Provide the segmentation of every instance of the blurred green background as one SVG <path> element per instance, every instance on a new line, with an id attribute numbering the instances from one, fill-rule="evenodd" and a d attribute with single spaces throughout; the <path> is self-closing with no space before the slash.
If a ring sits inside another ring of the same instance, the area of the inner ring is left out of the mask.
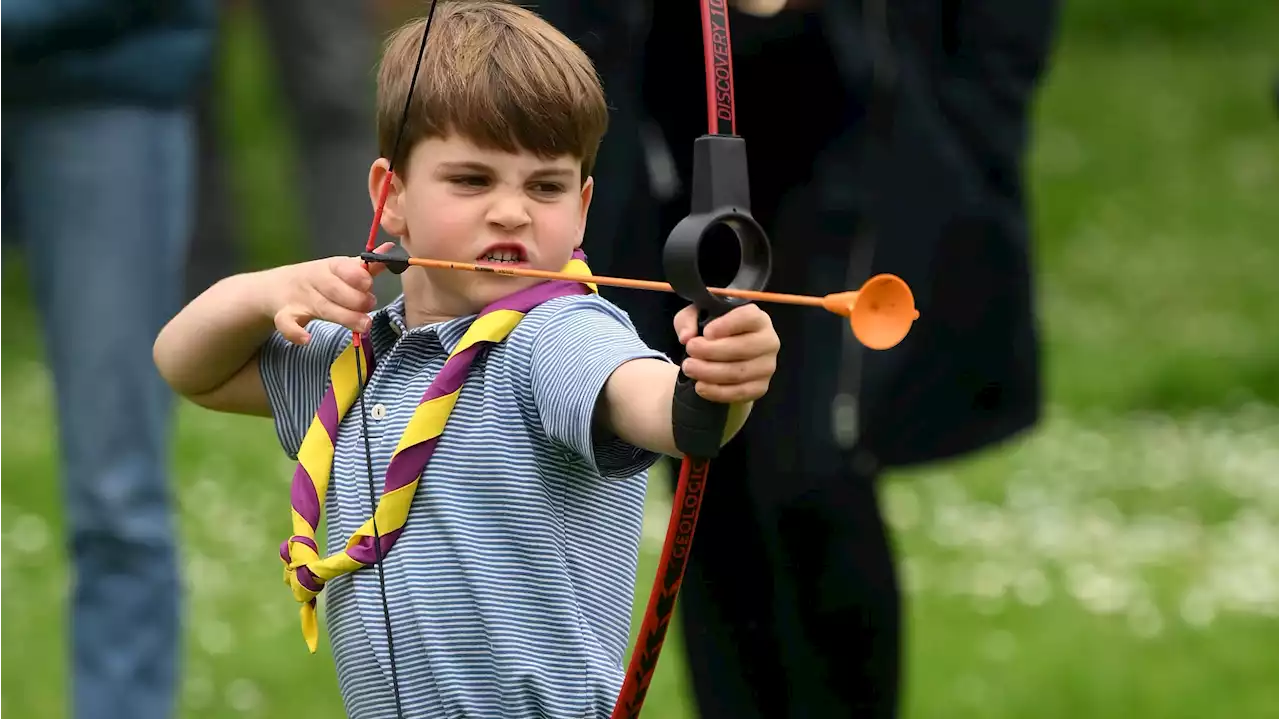
<path id="1" fill-rule="evenodd" d="M 1065 4 L 1062 30 L 1036 114 L 1030 181 L 1050 405 L 1046 422 L 1027 440 L 970 459 L 889 478 L 884 493 L 908 590 L 906 717 L 1274 717 L 1277 713 L 1277 265 L 1276 5 L 1248 0 L 1076 0 Z M 307 713 L 317 719 L 343 716 L 327 655 L 307 655 L 274 550 L 286 529 L 287 482 L 292 470 L 266 421 L 221 416 L 184 404 L 176 430 L 176 475 L 188 591 L 183 717 L 279 717 L 297 709 L 297 681 L 307 680 Z M 3 643 L 2 712 L 11 717 L 64 717 L 66 576 L 49 376 L 42 364 L 21 256 L 6 254 L 3 267 L 2 404 Z M 298 200 L 288 190 L 292 146 L 279 120 L 279 103 L 252 14 L 236 8 L 225 66 L 226 118 L 255 266 L 292 261 L 300 249 Z M 678 633 L 670 639 L 646 706 L 649 717 L 691 717 Z M 664 482 L 654 481 L 636 614 L 643 610 L 667 516 Z"/>

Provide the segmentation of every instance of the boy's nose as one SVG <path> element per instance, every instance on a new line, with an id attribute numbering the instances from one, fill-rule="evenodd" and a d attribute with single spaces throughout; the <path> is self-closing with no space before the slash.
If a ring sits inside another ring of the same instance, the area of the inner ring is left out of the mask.
<path id="1" fill-rule="evenodd" d="M 522 201 L 515 197 L 504 197 L 497 199 L 489 211 L 487 220 L 491 223 L 508 230 L 516 229 L 530 223 L 530 217 Z"/>

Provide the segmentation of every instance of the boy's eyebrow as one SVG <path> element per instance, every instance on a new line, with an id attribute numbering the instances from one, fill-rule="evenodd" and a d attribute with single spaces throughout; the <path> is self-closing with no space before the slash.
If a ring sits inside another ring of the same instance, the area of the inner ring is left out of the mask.
<path id="1" fill-rule="evenodd" d="M 575 175 L 576 170 L 560 167 L 549 167 L 539 169 L 531 173 L 531 177 L 542 179 L 552 178 L 557 179 L 572 179 Z"/>
<path id="2" fill-rule="evenodd" d="M 468 161 L 461 161 L 457 162 L 444 162 L 439 164 L 437 169 L 441 171 L 461 171 L 484 172 L 486 173 L 493 172 L 493 168 L 480 162 Z"/>
<path id="3" fill-rule="evenodd" d="M 436 168 L 442 172 L 463 172 L 494 173 L 494 168 L 481 162 L 471 161 L 458 161 L 456 162 L 443 162 Z M 574 169 L 559 167 L 544 167 L 536 170 L 530 174 L 531 177 L 540 178 L 555 178 L 572 179 L 575 173 Z"/>

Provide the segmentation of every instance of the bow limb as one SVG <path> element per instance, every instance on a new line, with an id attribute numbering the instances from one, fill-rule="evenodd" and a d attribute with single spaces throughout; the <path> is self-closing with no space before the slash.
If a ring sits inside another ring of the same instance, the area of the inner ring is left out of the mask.
<path id="1" fill-rule="evenodd" d="M 746 301 L 710 293 L 697 264 L 701 240 L 717 227 L 727 228 L 738 237 L 742 260 L 733 287 L 760 290 L 766 285 L 772 261 L 767 235 L 751 215 L 745 143 L 736 133 L 729 20 L 724 0 L 701 0 L 707 94 L 708 134 L 695 140 L 691 213 L 674 227 L 664 247 L 664 268 L 673 290 L 698 308 L 698 334 L 714 319 Z M 683 457 L 656 577 L 630 663 L 612 715 L 613 719 L 632 719 L 638 717 L 661 652 L 692 547 L 694 534 L 712 459 L 718 454 L 729 425 L 730 405 L 709 401 L 696 393 L 696 383 L 681 371 L 677 377 L 672 406 L 673 435 Z"/>

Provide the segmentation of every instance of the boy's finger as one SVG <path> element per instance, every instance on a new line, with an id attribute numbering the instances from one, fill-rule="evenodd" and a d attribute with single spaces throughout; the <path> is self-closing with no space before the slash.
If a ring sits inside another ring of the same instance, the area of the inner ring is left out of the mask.
<path id="1" fill-rule="evenodd" d="M 318 318 L 339 324 L 351 330 L 359 332 L 366 332 L 370 329 L 371 323 L 369 316 L 362 313 L 344 308 L 324 298 L 320 298 L 317 303 L 316 312 Z"/>
<path id="2" fill-rule="evenodd" d="M 686 343 L 697 334 L 697 308 L 691 304 L 678 312 L 673 321 L 673 325 L 679 341 L 682 345 Z"/>
<path id="3" fill-rule="evenodd" d="M 372 284 L 372 277 L 369 270 L 365 269 L 362 261 L 357 258 L 345 257 L 336 257 L 330 259 L 329 266 L 331 273 L 347 285 L 363 291 L 371 290 Z"/>
<path id="4" fill-rule="evenodd" d="M 719 339 L 709 339 L 705 336 L 693 339 L 686 344 L 686 353 L 691 357 L 714 362 L 733 362 L 746 360 L 767 355 L 776 355 L 779 349 L 779 342 L 775 333 L 756 331 L 748 334 L 737 335 Z"/>
<path id="5" fill-rule="evenodd" d="M 335 275 L 322 275 L 315 280 L 315 290 L 325 298 L 342 308 L 363 312 L 371 310 L 376 303 L 376 297 L 369 291 L 372 287 L 358 288 L 344 282 L 341 278 Z"/>
<path id="6" fill-rule="evenodd" d="M 768 315 L 755 304 L 749 304 L 740 306 L 708 323 L 702 335 L 710 339 L 722 338 L 754 331 L 767 327 L 771 325 Z"/>
<path id="7" fill-rule="evenodd" d="M 697 394 L 710 401 L 724 404 L 728 404 L 758 400 L 766 394 L 769 384 L 765 379 L 744 384 L 728 385 L 719 385 L 698 381 L 694 387 Z"/>
<path id="8" fill-rule="evenodd" d="M 310 336 L 300 322 L 301 316 L 283 309 L 274 316 L 274 323 L 276 328 L 286 340 L 296 345 L 306 345 L 310 340 Z"/>
<path id="9" fill-rule="evenodd" d="M 371 277 L 375 277 L 387 270 L 387 266 L 382 263 L 369 263 L 367 273 Z M 377 247 L 374 252 L 381 254 L 388 252 L 396 243 L 388 241 Z"/>
<path id="10" fill-rule="evenodd" d="M 692 357 L 686 358 L 682 364 L 682 368 L 687 376 L 699 381 L 717 385 L 729 385 L 742 384 L 770 378 L 776 370 L 776 362 L 773 356 L 759 356 L 740 362 L 706 362 Z"/>

